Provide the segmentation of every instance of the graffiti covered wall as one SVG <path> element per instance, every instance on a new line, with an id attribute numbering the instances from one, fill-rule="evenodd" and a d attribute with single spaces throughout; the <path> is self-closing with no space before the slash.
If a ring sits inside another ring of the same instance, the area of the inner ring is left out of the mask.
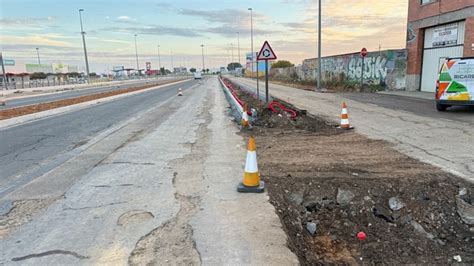
<path id="1" fill-rule="evenodd" d="M 387 90 L 404 90 L 406 87 L 405 81 L 407 60 L 407 54 L 404 48 L 399 50 L 387 50 L 379 52 L 370 52 L 364 59 L 364 84 L 379 85 Z M 323 81 L 326 85 L 347 84 L 356 84 L 361 81 L 362 67 L 362 58 L 359 53 L 348 54 L 326 57 L 322 58 Z M 295 71 L 298 75 L 299 79 L 310 81 L 316 80 L 318 60 L 315 58 L 304 60 L 300 71 Z"/>

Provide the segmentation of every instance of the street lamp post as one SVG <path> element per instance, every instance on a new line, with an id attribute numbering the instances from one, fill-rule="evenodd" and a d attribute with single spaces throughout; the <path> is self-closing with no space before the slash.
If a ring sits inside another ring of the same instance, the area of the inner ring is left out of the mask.
<path id="1" fill-rule="evenodd" d="M 6 75 L 5 69 L 4 62 L 1 50 L 0 53 L 0 61 L 2 69 L 3 77 L 3 81 L 5 89 L 8 90 L 7 76 Z"/>
<path id="2" fill-rule="evenodd" d="M 204 56 L 204 46 L 205 45 L 201 44 L 202 52 L 202 71 L 203 73 L 205 69 Z"/>
<path id="3" fill-rule="evenodd" d="M 174 70 L 173 55 L 173 51 L 170 52 L 171 56 L 171 73 L 174 74 Z"/>
<path id="4" fill-rule="evenodd" d="M 254 65 L 254 61 L 255 53 L 254 55 L 253 37 L 253 10 L 252 8 L 248 8 L 249 12 L 250 10 L 251 24 L 251 40 L 252 64 L 252 71 L 253 73 Z M 258 59 L 257 61 L 255 57 L 256 63 L 257 70 L 256 68 L 257 74 L 257 95 L 259 98 L 259 87 L 258 70 Z"/>
<path id="5" fill-rule="evenodd" d="M 237 33 L 238 45 L 238 59 L 239 57 L 238 61 L 241 66 L 241 62 L 240 49 L 240 41 L 239 32 L 235 32 Z"/>
<path id="6" fill-rule="evenodd" d="M 85 33 L 83 29 L 82 18 L 81 12 L 85 11 L 83 10 L 85 9 L 79 9 L 80 22 L 81 28 L 81 33 L 83 42 L 84 54 L 85 56 L 86 70 L 88 81 L 89 79 L 89 68 L 87 52 L 85 38 Z"/>
<path id="7" fill-rule="evenodd" d="M 161 76 L 161 62 L 160 49 L 160 45 L 158 45 L 158 56 L 159 68 L 159 72 Z"/>
<path id="8" fill-rule="evenodd" d="M 321 9 L 322 3 L 321 5 L 322 0 L 319 0 L 318 15 L 318 69 L 317 88 L 319 90 L 321 90 L 322 76 L 322 68 L 321 49 L 321 42 L 322 44 L 321 38 L 322 33 L 321 35 L 322 11 L 322 7 Z"/>
<path id="9" fill-rule="evenodd" d="M 230 43 L 231 47 L 231 65 L 234 61 L 234 57 L 233 48 L 233 43 Z M 236 67 L 232 68 L 235 69 L 235 68 Z"/>
<path id="10" fill-rule="evenodd" d="M 137 43 L 137 34 L 134 34 L 135 41 L 135 45 L 136 59 L 137 70 L 139 74 L 140 77 L 141 72 L 140 74 L 139 63 L 138 58 Z"/>
<path id="11" fill-rule="evenodd" d="M 36 48 L 38 61 L 38 64 L 41 65 L 40 57 L 39 52 L 39 48 Z"/>

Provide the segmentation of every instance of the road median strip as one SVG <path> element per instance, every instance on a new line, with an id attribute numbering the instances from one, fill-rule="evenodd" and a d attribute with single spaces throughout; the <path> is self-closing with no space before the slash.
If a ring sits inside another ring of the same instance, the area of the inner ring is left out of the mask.
<path id="1" fill-rule="evenodd" d="M 122 94 L 139 91 L 176 82 L 182 80 L 172 80 L 161 83 L 162 82 L 142 86 L 123 89 L 118 90 L 99 93 L 67 99 L 59 100 L 50 102 L 42 103 L 2 110 L 0 112 L 0 120 L 4 120 L 16 117 L 35 113 L 49 110 L 72 105 L 105 98 Z"/>

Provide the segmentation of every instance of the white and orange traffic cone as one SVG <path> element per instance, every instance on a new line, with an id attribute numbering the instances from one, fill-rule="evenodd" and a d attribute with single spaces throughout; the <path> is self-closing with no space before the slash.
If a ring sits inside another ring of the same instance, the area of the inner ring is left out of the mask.
<path id="1" fill-rule="evenodd" d="M 241 124 L 243 128 L 249 128 L 250 126 L 249 118 L 247 110 L 247 105 L 244 105 L 243 110 Z"/>
<path id="2" fill-rule="evenodd" d="M 345 102 L 343 102 L 342 106 L 341 119 L 340 128 L 345 129 L 354 129 L 352 128 L 354 127 L 350 126 L 348 113 L 347 110 L 347 106 Z"/>
<path id="3" fill-rule="evenodd" d="M 264 182 L 260 180 L 260 175 L 258 169 L 257 160 L 255 139 L 251 136 L 248 143 L 248 148 L 246 162 L 243 178 L 243 181 L 238 185 L 237 190 L 238 192 L 247 193 L 260 193 L 264 192 Z"/>
<path id="4" fill-rule="evenodd" d="M 179 88 L 178 92 L 178 96 L 183 96 L 183 92 L 181 88 Z"/>

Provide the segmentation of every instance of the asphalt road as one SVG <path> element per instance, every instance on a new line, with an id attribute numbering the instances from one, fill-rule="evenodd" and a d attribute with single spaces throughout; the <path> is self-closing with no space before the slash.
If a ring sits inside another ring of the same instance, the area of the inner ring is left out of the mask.
<path id="1" fill-rule="evenodd" d="M 90 106 L 79 110 L 0 130 L 0 170 L 0 197 L 19 186 L 44 173 L 61 163 L 61 156 L 79 146 L 86 144 L 88 140 L 102 131 L 160 103 L 176 95 L 179 87 L 186 90 L 198 82 L 191 80 L 183 83 L 171 85 L 155 90 L 145 92 L 112 101 Z M 10 184 L 16 180 L 23 180 L 12 188 Z"/>
<path id="2" fill-rule="evenodd" d="M 13 108 L 23 106 L 53 101 L 72 98 L 93 94 L 104 92 L 112 91 L 120 89 L 124 89 L 132 87 L 141 86 L 160 82 L 161 83 L 166 80 L 142 80 L 137 82 L 122 84 L 118 84 L 107 86 L 99 86 L 87 88 L 63 91 L 58 93 L 49 93 L 42 95 L 12 99 L 7 101 L 8 104 L 4 106 L 0 106 L 0 110 Z"/>
<path id="3" fill-rule="evenodd" d="M 382 107 L 394 110 L 398 110 L 410 112 L 417 115 L 433 118 L 439 118 L 463 122 L 473 122 L 474 107 L 462 106 L 456 106 L 449 108 L 444 112 L 438 112 L 436 109 L 436 104 L 434 100 L 421 99 L 417 98 L 383 94 L 369 93 L 341 93 L 340 95 L 346 98 L 363 103 L 376 105 Z"/>

